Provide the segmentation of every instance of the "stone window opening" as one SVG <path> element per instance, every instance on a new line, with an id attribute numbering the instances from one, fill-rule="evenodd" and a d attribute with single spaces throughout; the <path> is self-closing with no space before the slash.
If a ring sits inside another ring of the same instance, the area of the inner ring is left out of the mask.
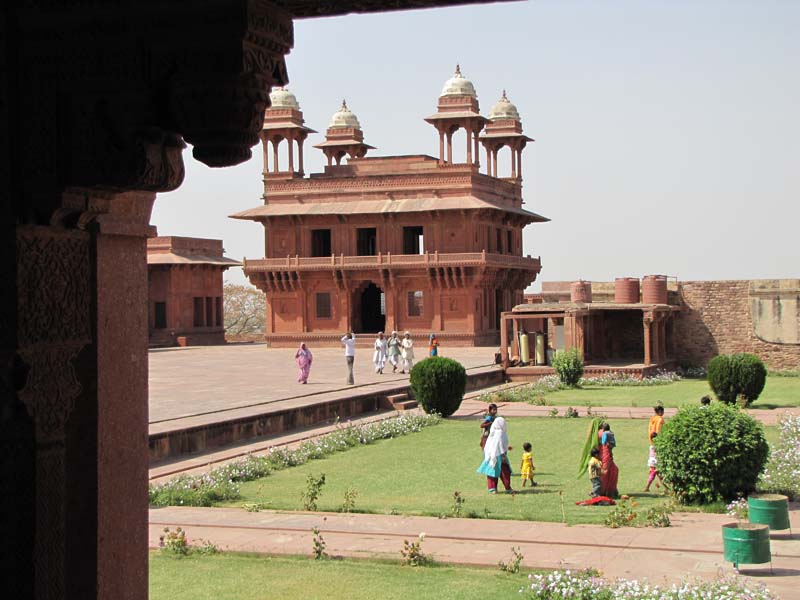
<path id="1" fill-rule="evenodd" d="M 415 255 L 424 254 L 424 228 L 421 226 L 407 226 L 403 228 L 403 254 L 408 254 Z"/>
<path id="2" fill-rule="evenodd" d="M 210 327 L 214 326 L 213 318 L 214 316 L 213 302 L 211 297 L 205 297 L 205 326 Z"/>
<path id="3" fill-rule="evenodd" d="M 507 245 L 506 247 L 507 253 L 512 254 L 513 252 L 513 233 L 511 230 L 507 230 Z"/>
<path id="4" fill-rule="evenodd" d="M 194 305 L 193 316 L 193 327 L 204 327 L 204 297 L 195 297 L 193 300 Z"/>
<path id="5" fill-rule="evenodd" d="M 217 326 L 224 326 L 223 307 L 223 297 L 215 297 L 215 314 L 216 322 Z"/>
<path id="6" fill-rule="evenodd" d="M 357 228 L 357 256 L 373 256 L 377 254 L 377 233 L 376 228 Z"/>
<path id="7" fill-rule="evenodd" d="M 167 329 L 167 319 L 166 302 L 154 302 L 154 329 Z"/>
<path id="8" fill-rule="evenodd" d="M 320 292 L 315 294 L 315 305 L 316 309 L 315 313 L 317 319 L 328 319 L 332 318 L 332 313 L 331 296 L 329 292 Z"/>
<path id="9" fill-rule="evenodd" d="M 407 295 L 408 301 L 408 317 L 419 317 L 423 316 L 423 308 L 424 296 L 422 291 L 416 290 L 418 291 L 409 291 Z"/>
<path id="10" fill-rule="evenodd" d="M 312 238 L 311 241 L 311 251 L 312 257 L 328 257 L 332 255 L 331 236 L 331 229 L 316 229 L 311 231 Z"/>

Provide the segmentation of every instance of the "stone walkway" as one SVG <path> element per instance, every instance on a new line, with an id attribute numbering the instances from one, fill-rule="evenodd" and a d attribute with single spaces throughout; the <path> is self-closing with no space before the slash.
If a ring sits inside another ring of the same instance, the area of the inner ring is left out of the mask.
<path id="1" fill-rule="evenodd" d="M 723 515 L 692 513 L 674 514 L 671 528 L 630 528 L 610 529 L 595 525 L 566 525 L 554 523 L 477 519 L 446 519 L 381 515 L 266 511 L 255 513 L 237 509 L 171 507 L 150 509 L 149 544 L 158 547 L 158 538 L 164 527 L 184 527 L 189 538 L 209 540 L 225 550 L 246 551 L 274 554 L 310 555 L 312 547 L 312 527 L 319 527 L 330 555 L 363 558 L 399 558 L 404 539 L 413 540 L 425 532 L 424 550 L 440 562 L 492 566 L 511 557 L 511 546 L 518 547 L 524 556 L 523 567 L 542 569 L 567 568 L 573 569 L 598 568 L 607 577 L 641 578 L 645 576 L 653 583 L 675 582 L 688 575 L 711 580 L 721 573 L 734 573 L 732 565 L 723 561 L 720 527 L 731 519 Z M 796 532 L 792 540 L 787 533 L 772 533 L 772 571 L 769 565 L 743 566 L 740 573 L 763 583 L 785 600 L 800 597 L 800 538 Z M 800 504 L 792 505 L 791 518 L 794 531 L 800 531 Z"/>
<path id="2" fill-rule="evenodd" d="M 390 366 L 383 375 L 374 373 L 371 349 L 357 347 L 354 369 L 355 386 L 345 385 L 346 370 L 343 350 L 338 348 L 313 349 L 314 359 L 308 385 L 298 384 L 293 348 L 270 348 L 263 344 L 233 344 L 220 346 L 156 349 L 149 352 L 149 413 L 152 433 L 156 425 L 165 427 L 185 418 L 216 420 L 237 410 L 251 408 L 289 400 L 308 401 L 323 395 L 361 391 L 372 386 L 391 387 L 408 382 L 408 375 L 392 374 Z M 469 370 L 480 368 L 500 368 L 493 365 L 494 348 L 479 347 L 475 348 L 448 348 L 442 350 L 442 355 L 458 360 Z M 426 346 L 415 349 L 419 358 L 428 354 Z"/>

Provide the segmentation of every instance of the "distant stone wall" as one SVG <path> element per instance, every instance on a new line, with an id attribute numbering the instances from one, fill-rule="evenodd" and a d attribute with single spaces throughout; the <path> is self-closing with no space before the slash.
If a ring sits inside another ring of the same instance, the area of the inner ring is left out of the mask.
<path id="1" fill-rule="evenodd" d="M 694 281 L 680 282 L 677 297 L 682 310 L 675 320 L 674 333 L 676 352 L 679 360 L 703 366 L 714 356 L 721 353 L 749 352 L 758 355 L 772 369 L 800 369 L 800 280 L 723 280 L 719 281 Z"/>

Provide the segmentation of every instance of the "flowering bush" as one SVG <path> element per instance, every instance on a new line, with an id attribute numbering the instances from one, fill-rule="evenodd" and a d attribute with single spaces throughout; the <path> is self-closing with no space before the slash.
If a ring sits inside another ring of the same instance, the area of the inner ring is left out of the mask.
<path id="1" fill-rule="evenodd" d="M 780 421 L 780 438 L 778 443 L 773 447 L 764 473 L 759 484 L 759 489 L 766 492 L 785 494 L 792 500 L 800 497 L 800 416 L 793 416 L 787 413 Z"/>
<path id="2" fill-rule="evenodd" d="M 274 448 L 265 456 L 255 456 L 251 455 L 200 475 L 181 475 L 162 484 L 151 485 L 149 489 L 149 504 L 156 506 L 181 505 L 192 506 L 211 506 L 216 502 L 235 499 L 240 496 L 239 482 L 255 480 L 267 476 L 273 471 L 302 464 L 309 460 L 322 458 L 361 444 L 369 444 L 381 439 L 389 439 L 420 431 L 424 427 L 435 425 L 442 421 L 438 414 L 402 416 L 368 424 L 347 424 L 326 435 L 304 442 L 295 449 L 283 448 Z"/>
<path id="3" fill-rule="evenodd" d="M 738 600 L 745 598 L 752 600 L 777 600 L 777 597 L 762 585 L 736 577 L 720 577 L 717 581 L 701 582 L 691 582 L 687 581 L 667 587 L 651 584 L 645 581 L 620 579 L 611 581 L 599 577 L 595 570 L 581 571 L 559 570 L 545 575 L 529 575 L 529 584 L 520 590 L 522 597 L 531 600 L 611 600 L 619 598 L 631 600 Z"/>
<path id="4" fill-rule="evenodd" d="M 569 388 L 570 387 L 562 383 L 558 375 L 547 375 L 529 384 L 498 390 L 483 394 L 478 399 L 486 403 L 515 402 L 525 402 L 537 405 L 546 405 L 545 394 Z M 682 380 L 681 375 L 675 372 L 659 370 L 654 376 L 639 378 L 623 373 L 607 373 L 603 375 L 590 377 L 581 377 L 578 383 L 579 387 L 591 386 L 604 387 L 645 387 L 665 385 Z"/>
<path id="5" fill-rule="evenodd" d="M 400 552 L 403 559 L 403 563 L 407 565 L 417 567 L 430 565 L 433 561 L 422 549 L 422 543 L 425 538 L 425 533 L 420 533 L 416 542 L 409 542 L 408 540 L 404 540 L 404 547 Z"/>
<path id="6" fill-rule="evenodd" d="M 655 375 L 648 377 L 638 378 L 631 375 L 619 372 L 606 373 L 600 376 L 585 378 L 581 378 L 580 385 L 583 386 L 590 385 L 604 387 L 645 387 L 665 385 L 681 380 L 682 378 L 678 373 L 670 371 L 658 370 Z"/>
<path id="7" fill-rule="evenodd" d="M 749 515 L 749 506 L 746 498 L 739 498 L 726 505 L 726 514 L 737 519 L 739 521 L 743 521 L 747 519 Z"/>

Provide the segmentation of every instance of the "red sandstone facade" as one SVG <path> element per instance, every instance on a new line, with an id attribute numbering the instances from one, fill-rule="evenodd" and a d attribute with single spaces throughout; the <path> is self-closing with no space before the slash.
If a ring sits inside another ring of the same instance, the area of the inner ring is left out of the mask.
<path id="1" fill-rule="evenodd" d="M 559 334 L 548 337 L 548 346 L 552 348 L 574 346 L 586 349 L 588 363 L 627 359 L 645 365 L 658 365 L 665 359 L 672 362 L 702 366 L 718 354 L 745 352 L 756 354 L 772 369 L 799 369 L 800 362 L 800 280 L 753 280 L 671 281 L 658 299 L 668 305 L 672 315 L 664 318 L 663 333 L 655 329 L 647 307 L 660 305 L 648 304 L 653 287 L 648 280 L 642 281 L 641 302 L 635 308 L 644 316 L 642 332 L 637 331 L 636 319 L 624 317 L 622 310 L 621 295 L 629 294 L 627 300 L 639 299 L 637 278 L 623 278 L 613 282 L 582 282 L 589 285 L 591 302 L 581 306 L 572 302 L 574 281 L 542 282 L 542 293 L 525 295 L 526 304 L 505 317 L 516 331 L 524 327 L 529 331 L 550 331 Z M 581 315 L 599 315 L 604 313 L 622 321 L 622 325 L 609 328 L 596 318 L 587 346 L 585 342 L 586 329 L 573 320 Z M 520 355 L 516 335 L 513 331 L 508 338 L 511 359 Z M 604 347 L 612 351 L 598 355 L 594 349 Z M 657 354 L 663 336 L 664 351 Z M 551 320 L 555 313 L 565 321 Z M 645 344 L 644 335 L 650 330 L 649 341 Z M 533 315 L 541 316 L 542 320 L 531 321 Z"/>
<path id="2" fill-rule="evenodd" d="M 148 328 L 150 345 L 167 346 L 211 345 L 224 343 L 223 273 L 226 269 L 242 264 L 223 256 L 222 240 L 170 236 L 150 238 L 147 242 L 148 286 Z"/>
<path id="3" fill-rule="evenodd" d="M 420 155 L 368 158 L 361 125 L 345 103 L 333 117 L 323 143 L 317 145 L 329 158 L 324 173 L 302 176 L 302 142 L 307 132 L 295 97 L 285 89 L 272 93 L 272 107 L 266 111 L 262 139 L 265 146 L 264 205 L 232 216 L 262 223 L 265 231 L 265 259 L 244 261 L 244 270 L 250 281 L 267 295 L 266 340 L 273 345 L 294 345 L 299 340 L 336 344 L 344 331 L 372 334 L 382 330 L 436 332 L 444 343 L 467 345 L 497 343 L 501 312 L 521 302 L 523 290 L 534 281 L 542 266 L 538 258 L 522 257 L 522 230 L 527 224 L 548 220 L 522 208 L 521 152 L 530 139 L 522 134 L 520 115 L 504 94 L 486 118 L 481 116 L 473 85 L 457 70 L 440 95 L 437 113 L 425 119 L 439 130 L 440 157 Z M 510 177 L 497 176 L 497 153 L 507 146 L 512 156 Z M 453 156 L 453 135 L 461 129 L 466 137 L 466 160 L 458 163 Z M 283 139 L 289 142 L 288 170 L 281 170 L 277 148 Z M 478 145 L 483 144 L 491 174 L 480 172 Z M 294 170 L 294 146 L 298 147 L 299 172 Z M 269 164 L 267 142 L 272 142 L 272 169 Z"/>

